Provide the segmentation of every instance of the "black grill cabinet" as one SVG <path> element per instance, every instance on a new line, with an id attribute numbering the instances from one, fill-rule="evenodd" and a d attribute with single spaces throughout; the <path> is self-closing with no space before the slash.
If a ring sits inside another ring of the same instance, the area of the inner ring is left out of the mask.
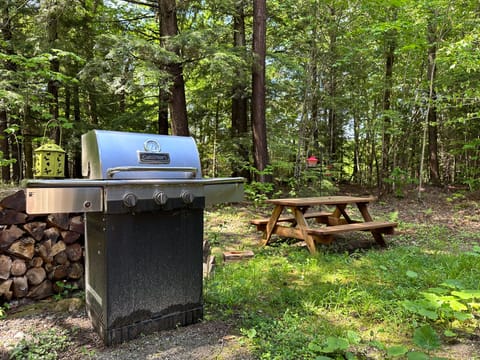
<path id="1" fill-rule="evenodd" d="M 86 307 L 93 324 L 106 345 L 116 344 L 155 331 L 193 323 L 201 319 L 203 315 L 202 281 L 203 269 L 203 214 L 206 204 L 211 203 L 240 201 L 243 196 L 243 178 L 202 178 L 198 151 L 192 138 L 146 134 L 94 130 L 82 136 L 82 169 L 85 179 L 54 180 L 32 180 L 27 185 L 27 213 L 40 214 L 60 212 L 85 212 L 86 262 Z"/>

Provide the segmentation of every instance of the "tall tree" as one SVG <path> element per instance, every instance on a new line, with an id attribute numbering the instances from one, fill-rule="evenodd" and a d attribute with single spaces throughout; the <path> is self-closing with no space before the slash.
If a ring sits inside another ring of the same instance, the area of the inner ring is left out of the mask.
<path id="1" fill-rule="evenodd" d="M 172 82 L 170 88 L 169 100 L 172 123 L 172 135 L 189 136 L 189 132 L 186 105 L 185 84 L 183 74 L 183 65 L 180 60 L 173 60 L 165 66 L 171 77 Z M 180 50 L 178 46 L 172 44 L 171 38 L 178 34 L 177 15 L 177 8 L 175 0 L 158 0 L 159 11 L 160 15 L 160 33 L 162 40 L 162 45 L 180 56 Z"/>
<path id="2" fill-rule="evenodd" d="M 169 97 L 168 91 L 163 84 L 161 80 L 159 80 L 158 87 L 158 99 L 157 97 L 158 105 L 158 112 L 157 116 L 158 132 L 159 134 L 168 135 L 169 131 L 168 119 Z M 160 43 L 163 43 L 162 36 L 162 18 L 160 8 L 158 5 L 157 9 L 156 14 L 159 27 Z"/>
<path id="3" fill-rule="evenodd" d="M 328 13 L 326 16 L 329 24 L 327 32 L 328 42 L 329 73 L 326 80 L 327 94 L 329 98 L 327 109 L 327 117 L 329 141 L 328 149 L 331 162 L 332 161 L 336 161 L 338 154 L 338 137 L 337 133 L 340 127 L 338 123 L 338 115 L 336 103 L 337 91 L 337 84 L 338 80 L 337 75 L 337 70 L 334 63 L 337 61 L 337 29 L 336 25 L 337 19 L 337 9 L 332 5 L 328 7 Z"/>
<path id="4" fill-rule="evenodd" d="M 436 75 L 436 66 L 437 44 L 440 39 L 435 21 L 439 14 L 435 9 L 432 13 L 432 17 L 428 20 L 427 29 L 428 53 L 427 60 L 427 77 L 429 86 L 428 93 L 428 104 L 429 102 L 427 113 L 428 139 L 428 146 L 430 182 L 436 185 L 440 185 L 440 174 L 438 156 L 438 131 L 437 120 L 436 97 L 435 83 Z"/>
<path id="5" fill-rule="evenodd" d="M 8 137 L 6 132 L 8 125 L 8 105 L 6 101 L 7 97 L 7 91 L 5 91 L 0 100 L 0 152 L 1 160 L 9 159 L 9 146 Z M 12 26 L 8 4 L 4 4 L 1 8 L 2 11 L 0 20 L 1 22 L 1 28 L 2 40 L 0 43 L 0 47 L 1 51 L 8 55 L 14 55 L 14 50 L 12 47 Z M 10 182 L 10 166 L 2 165 L 1 176 L 3 182 Z M 9 59 L 3 61 L 3 65 L 6 70 L 12 72 L 16 71 L 16 66 L 14 62 Z"/>
<path id="6" fill-rule="evenodd" d="M 43 6 L 46 7 L 42 10 L 47 13 L 46 20 L 47 50 L 51 52 L 50 67 L 50 79 L 48 79 L 47 87 L 47 91 L 49 95 L 49 111 L 51 120 L 58 121 L 59 117 L 59 93 L 60 83 L 57 78 L 57 75 L 60 71 L 60 62 L 55 50 L 59 48 L 58 44 L 59 38 L 58 34 L 59 28 L 59 16 L 61 4 L 58 3 L 59 0 L 49 0 L 44 2 Z M 54 132 L 53 137 L 58 144 L 60 140 L 60 133 L 59 126 L 56 126 Z"/>
<path id="7" fill-rule="evenodd" d="M 248 178 L 250 173 L 244 165 L 248 163 L 249 157 L 249 152 L 245 143 L 245 139 L 248 132 L 248 100 L 246 76 L 246 72 L 244 68 L 239 66 L 236 71 L 236 76 L 233 80 L 232 97 L 232 136 L 240 158 L 236 163 L 233 173 L 234 176 L 242 176 Z M 233 30 L 234 47 L 242 57 L 246 57 L 246 49 L 245 14 L 244 9 L 245 5 L 243 1 L 235 2 Z"/>
<path id="8" fill-rule="evenodd" d="M 378 182 L 381 187 L 385 188 L 385 184 L 384 180 L 389 176 L 392 169 L 392 154 L 393 152 L 391 148 L 391 125 L 392 121 L 390 112 L 391 110 L 393 79 L 393 72 L 397 39 L 397 31 L 394 29 L 388 29 L 385 34 L 385 68 L 383 97 L 383 101 L 382 105 L 383 109 L 383 129 L 382 134 L 383 138 L 382 145 L 382 158 L 381 171 Z M 396 21 L 396 10 L 394 10 L 392 21 Z"/>
<path id="9" fill-rule="evenodd" d="M 265 70 L 266 48 L 266 0 L 254 0 L 253 5 L 253 52 L 254 60 L 252 70 L 252 108 L 251 115 L 253 139 L 253 150 L 255 167 L 259 172 L 256 178 L 261 182 L 266 182 L 270 181 L 270 177 L 263 172 L 269 163 L 267 140 L 266 120 L 265 107 L 266 103 L 265 98 Z"/>

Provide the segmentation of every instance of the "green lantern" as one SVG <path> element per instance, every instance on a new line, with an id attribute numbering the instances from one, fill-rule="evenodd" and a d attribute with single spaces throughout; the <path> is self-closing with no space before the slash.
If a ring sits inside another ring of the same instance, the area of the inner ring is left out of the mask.
<path id="1" fill-rule="evenodd" d="M 45 144 L 34 150 L 34 178 L 64 178 L 65 155 L 65 151 L 60 146 L 56 144 L 51 143 L 49 144 Z"/>

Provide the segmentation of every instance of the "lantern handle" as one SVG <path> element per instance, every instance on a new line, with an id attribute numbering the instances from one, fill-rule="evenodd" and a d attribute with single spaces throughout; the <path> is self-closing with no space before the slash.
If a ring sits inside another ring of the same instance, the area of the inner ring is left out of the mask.
<path id="1" fill-rule="evenodd" d="M 43 147 L 46 138 L 46 134 L 48 127 L 51 122 L 56 122 L 60 132 L 59 145 L 60 146 L 61 146 L 62 140 L 62 127 L 61 127 L 59 122 L 58 119 L 53 118 L 46 122 L 44 132 L 42 139 L 42 145 Z"/>

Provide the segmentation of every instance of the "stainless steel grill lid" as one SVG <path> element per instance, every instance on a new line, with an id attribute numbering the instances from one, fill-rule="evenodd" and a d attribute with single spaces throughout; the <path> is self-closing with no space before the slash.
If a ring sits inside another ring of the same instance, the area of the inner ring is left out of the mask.
<path id="1" fill-rule="evenodd" d="M 94 212 L 109 211 L 112 201 L 125 201 L 125 211 L 134 210 L 136 201 L 148 201 L 146 208 L 154 210 L 165 205 L 168 199 L 181 198 L 188 202 L 190 197 L 205 198 L 205 205 L 229 202 L 237 202 L 243 200 L 243 178 L 202 178 L 199 154 L 194 140 L 190 137 L 172 136 L 99 130 L 92 130 L 82 136 L 82 174 L 85 179 L 44 180 L 38 179 L 29 181 L 27 192 L 27 212 L 31 214 L 41 214 L 57 212 Z"/>
<path id="2" fill-rule="evenodd" d="M 201 178 L 201 168 L 199 154 L 193 138 L 189 137 L 174 136 L 99 130 L 92 130 L 82 136 L 82 175 L 90 179 L 156 179 L 181 178 L 186 179 Z"/>

